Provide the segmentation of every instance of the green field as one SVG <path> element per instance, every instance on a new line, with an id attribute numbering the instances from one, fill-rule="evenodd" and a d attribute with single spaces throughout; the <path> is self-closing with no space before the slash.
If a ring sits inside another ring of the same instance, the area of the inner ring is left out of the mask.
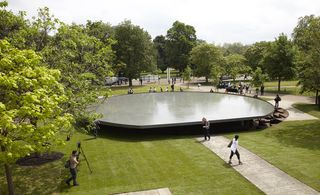
<path id="1" fill-rule="evenodd" d="M 320 143 L 320 120 L 309 120 L 307 121 L 296 121 L 284 122 L 266 129 L 259 131 L 246 132 L 239 133 L 240 136 L 239 141 L 242 146 L 256 154 L 282 170 L 292 176 L 312 187 L 318 191 L 320 191 L 320 163 L 318 163 L 320 159 L 320 151 L 319 147 Z M 320 110 L 314 105 L 297 104 L 295 107 L 319 118 L 320 116 Z M 233 135 L 230 134 L 226 136 L 231 139 Z"/>
<path id="2" fill-rule="evenodd" d="M 67 142 L 66 146 L 55 149 L 69 154 L 76 146 L 77 141 L 81 141 L 84 152 L 88 159 L 93 170 L 91 175 L 83 159 L 81 162 L 78 181 L 81 186 L 69 188 L 63 181 L 68 175 L 68 171 L 63 166 L 64 160 L 37 167 L 14 167 L 14 178 L 17 194 L 49 194 L 57 192 L 72 194 L 107 194 L 152 189 L 157 188 L 168 187 L 173 194 L 234 194 L 234 190 L 237 189 L 237 194 L 262 194 L 262 192 L 209 150 L 199 143 L 192 137 L 154 135 L 120 134 L 103 134 L 97 140 L 87 135 L 77 133 L 72 138 L 71 142 Z M 5 188 L 4 178 L 2 176 L 1 181 L 1 189 Z"/>

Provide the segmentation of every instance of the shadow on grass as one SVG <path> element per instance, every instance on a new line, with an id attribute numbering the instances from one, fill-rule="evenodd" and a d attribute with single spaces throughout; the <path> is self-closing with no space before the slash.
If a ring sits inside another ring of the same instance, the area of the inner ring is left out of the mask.
<path id="1" fill-rule="evenodd" d="M 30 166 L 26 167 L 26 166 L 13 165 L 12 170 L 14 177 L 15 190 L 16 194 L 51 194 L 58 193 L 62 190 L 63 186 L 64 179 L 68 177 L 69 173 L 67 169 L 62 168 L 65 160 L 59 160 L 57 161 L 48 163 L 43 165 L 37 166 Z M 1 179 L 1 186 L 6 186 L 6 181 Z M 7 194 L 7 192 L 0 190 L 1 194 Z"/>

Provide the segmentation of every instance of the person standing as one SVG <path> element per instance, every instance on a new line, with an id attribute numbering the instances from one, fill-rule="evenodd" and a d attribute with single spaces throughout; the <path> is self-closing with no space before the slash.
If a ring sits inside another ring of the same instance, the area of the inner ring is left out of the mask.
<path id="1" fill-rule="evenodd" d="M 69 187 L 70 185 L 70 181 L 73 180 L 73 184 L 74 186 L 78 186 L 79 185 L 76 180 L 77 176 L 77 170 L 76 168 L 79 163 L 77 159 L 77 151 L 75 150 L 73 150 L 69 160 L 70 166 L 70 170 L 71 176 L 66 182 Z"/>
<path id="2" fill-rule="evenodd" d="M 278 109 L 279 107 L 279 103 L 281 100 L 280 96 L 278 95 L 280 94 L 277 94 L 275 100 L 274 98 L 275 104 L 275 109 Z"/>
<path id="3" fill-rule="evenodd" d="M 264 85 L 262 83 L 260 90 L 261 96 L 265 95 L 264 94 Z"/>
<path id="4" fill-rule="evenodd" d="M 229 158 L 229 162 L 227 163 L 231 164 L 233 163 L 231 161 L 233 156 L 235 153 L 239 161 L 239 164 L 243 164 L 242 163 L 240 159 L 240 155 L 237 149 L 238 145 L 238 140 L 239 136 L 237 135 L 236 134 L 232 141 L 230 148 L 231 149 L 231 153 Z"/>
<path id="5" fill-rule="evenodd" d="M 204 116 L 202 119 L 203 128 L 205 141 L 206 139 L 207 141 L 207 136 L 209 141 L 210 139 L 209 129 L 210 127 L 210 123 Z"/>

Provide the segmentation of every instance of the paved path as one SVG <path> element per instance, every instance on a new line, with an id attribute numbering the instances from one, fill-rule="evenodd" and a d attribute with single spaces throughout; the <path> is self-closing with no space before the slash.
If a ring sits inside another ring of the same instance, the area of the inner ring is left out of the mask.
<path id="1" fill-rule="evenodd" d="M 281 108 L 282 108 L 286 109 L 289 113 L 289 114 L 288 118 L 284 119 L 287 121 L 306 120 L 315 120 L 319 118 L 317 118 L 313 116 L 303 112 L 297 109 L 292 106 L 295 103 L 305 103 L 310 104 L 314 103 L 314 102 L 313 98 L 304 96 L 290 95 L 282 95 L 281 98 L 282 99 L 279 104 Z M 265 96 L 262 97 L 265 97 L 273 99 L 274 97 L 275 96 L 269 94 Z M 274 101 L 272 100 L 268 101 L 273 104 L 274 104 Z"/>
<path id="2" fill-rule="evenodd" d="M 132 192 L 117 194 L 118 195 L 171 195 L 171 193 L 169 189 L 167 188 L 160 188 L 162 189 L 157 189 L 145 191 Z"/>
<path id="3" fill-rule="evenodd" d="M 258 187 L 262 191 L 267 194 L 274 195 L 299 195 L 303 194 L 314 195 L 319 195 L 320 193 L 301 182 L 287 174 L 251 152 L 240 146 L 239 150 L 243 164 L 238 166 L 238 161 L 235 154 L 233 160 L 233 168 L 252 183 Z M 215 153 L 227 163 L 230 153 L 230 149 L 226 147 L 230 141 L 222 136 L 213 136 L 210 141 L 203 141 L 203 138 L 198 138 L 196 139 L 209 149 Z M 241 139 L 240 142 L 241 145 Z"/>

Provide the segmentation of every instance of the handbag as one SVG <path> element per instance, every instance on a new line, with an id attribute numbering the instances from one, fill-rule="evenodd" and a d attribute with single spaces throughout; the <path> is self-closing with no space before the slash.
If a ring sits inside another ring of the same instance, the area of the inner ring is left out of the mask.
<path id="1" fill-rule="evenodd" d="M 70 168 L 70 160 L 67 160 L 65 163 L 64 167 L 66 168 Z"/>
<path id="2" fill-rule="evenodd" d="M 233 140 L 231 140 L 229 144 L 227 146 L 229 149 L 231 147 Z"/>

